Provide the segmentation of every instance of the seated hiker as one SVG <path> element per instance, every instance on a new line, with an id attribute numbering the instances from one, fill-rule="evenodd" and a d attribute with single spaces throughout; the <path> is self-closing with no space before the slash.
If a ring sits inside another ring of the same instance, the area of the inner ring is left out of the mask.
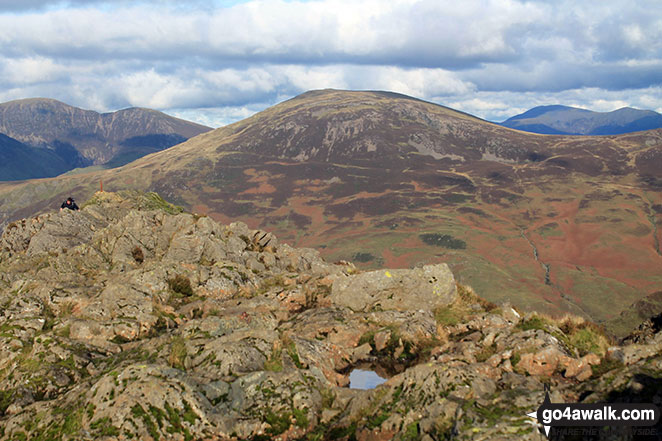
<path id="1" fill-rule="evenodd" d="M 66 201 L 62 203 L 60 210 L 61 211 L 66 208 L 72 210 L 79 210 L 79 208 L 72 197 L 68 197 Z"/>

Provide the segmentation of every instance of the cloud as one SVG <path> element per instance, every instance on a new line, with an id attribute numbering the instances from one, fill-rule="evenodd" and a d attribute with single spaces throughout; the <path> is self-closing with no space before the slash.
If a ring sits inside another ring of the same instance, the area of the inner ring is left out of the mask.
<path id="1" fill-rule="evenodd" d="M 54 97 L 75 105 L 102 110 L 136 106 L 204 112 L 207 121 L 241 115 L 310 89 L 335 88 L 391 90 L 446 104 L 489 118 L 509 116 L 543 102 L 571 104 L 561 100 L 572 99 L 583 106 L 621 104 L 660 109 L 659 95 L 650 94 L 662 85 L 662 5 L 658 0 L 581 2 L 572 1 L 468 0 L 457 2 L 433 0 L 354 1 L 344 0 L 288 1 L 278 0 L 228 0 L 179 2 L 172 0 L 63 1 L 25 0 L 20 2 L 0 0 L 0 99 L 13 99 L 38 95 Z"/>
<path id="2" fill-rule="evenodd" d="M 304 3 L 272 0 L 251 2 L 214 10 L 210 15 L 207 11 L 193 10 L 181 11 L 166 7 L 156 9 L 140 2 L 137 6 L 122 6 L 109 9 L 83 8 L 56 9 L 18 15 L 6 14 L 0 17 L 0 41 L 15 43 L 6 49 L 20 54 L 30 51 L 43 56 L 78 57 L 109 56 L 124 58 L 166 59 L 191 56 L 247 62 L 335 64 L 345 62 L 355 64 L 384 64 L 414 67 L 451 68 L 474 66 L 478 63 L 510 59 L 516 52 L 505 39 L 509 24 L 532 21 L 536 17 L 528 6 L 507 0 L 503 4 L 509 5 L 509 13 L 504 13 L 501 6 L 493 5 L 484 11 L 479 0 L 467 0 L 463 8 L 449 2 L 396 0 L 386 3 L 380 0 L 353 2 L 346 0 L 332 0 Z"/>

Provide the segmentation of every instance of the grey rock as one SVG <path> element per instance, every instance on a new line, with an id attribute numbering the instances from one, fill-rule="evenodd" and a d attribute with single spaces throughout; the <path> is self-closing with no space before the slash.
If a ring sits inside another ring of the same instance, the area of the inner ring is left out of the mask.
<path id="1" fill-rule="evenodd" d="M 366 343 L 360 346 L 359 346 L 352 351 L 352 362 L 355 363 L 359 361 L 368 359 L 372 350 L 370 343 Z"/>
<path id="2" fill-rule="evenodd" d="M 446 264 L 426 266 L 409 270 L 382 270 L 363 273 L 349 276 L 345 275 L 336 275 L 332 276 L 333 283 L 332 292 L 329 298 L 334 303 L 349 307 L 356 311 L 367 311 L 375 309 L 390 310 L 418 310 L 422 308 L 431 311 L 440 306 L 446 305 L 454 301 L 457 296 L 454 277 Z"/>

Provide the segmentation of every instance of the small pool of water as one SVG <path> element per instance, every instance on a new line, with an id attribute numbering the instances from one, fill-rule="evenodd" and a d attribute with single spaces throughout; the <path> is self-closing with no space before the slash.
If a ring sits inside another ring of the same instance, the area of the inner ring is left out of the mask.
<path id="1" fill-rule="evenodd" d="M 387 379 L 380 376 L 375 371 L 362 369 L 354 369 L 350 372 L 349 379 L 349 388 L 354 389 L 372 389 L 383 383 L 387 381 Z"/>

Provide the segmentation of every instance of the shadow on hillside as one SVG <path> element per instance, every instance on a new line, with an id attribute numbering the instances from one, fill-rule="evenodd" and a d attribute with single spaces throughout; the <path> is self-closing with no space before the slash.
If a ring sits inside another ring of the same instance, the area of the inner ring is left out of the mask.
<path id="1" fill-rule="evenodd" d="M 619 427 L 615 426 L 607 427 L 593 427 L 551 428 L 549 439 L 557 441 L 645 441 L 662 441 L 662 417 L 655 426 L 641 427 Z M 662 411 L 662 378 L 640 373 L 632 377 L 629 387 L 620 391 L 614 390 L 607 395 L 604 403 L 637 403 L 654 404 Z M 585 396 L 590 395 L 586 392 Z"/>

